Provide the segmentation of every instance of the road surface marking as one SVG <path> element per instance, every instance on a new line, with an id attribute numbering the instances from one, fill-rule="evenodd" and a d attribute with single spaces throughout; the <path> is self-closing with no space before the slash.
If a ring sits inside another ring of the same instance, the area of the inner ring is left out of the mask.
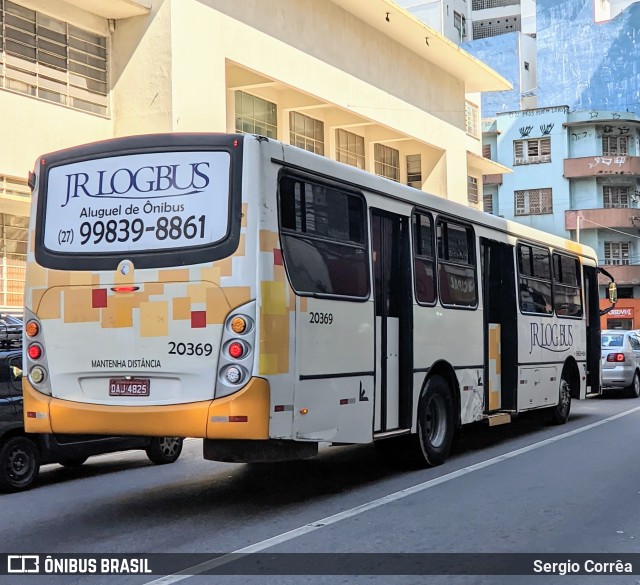
<path id="1" fill-rule="evenodd" d="M 146 583 L 143 585 L 171 585 L 194 576 L 235 561 L 242 557 L 252 553 L 256 553 L 315 531 L 371 510 L 426 490 L 441 484 L 518 456 L 539 448 L 597 427 L 630 414 L 640 411 L 640 406 L 602 420 L 544 440 L 533 444 L 463 468 L 440 477 L 415 485 L 361 505 L 338 513 L 294 529 L 193 566 L 176 573 L 162 577 Z"/>

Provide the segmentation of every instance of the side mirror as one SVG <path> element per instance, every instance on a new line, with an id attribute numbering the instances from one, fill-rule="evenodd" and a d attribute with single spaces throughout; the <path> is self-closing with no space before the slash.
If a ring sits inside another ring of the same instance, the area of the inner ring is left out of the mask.
<path id="1" fill-rule="evenodd" d="M 617 286 L 615 282 L 610 282 L 608 286 L 608 297 L 609 301 L 611 304 L 615 304 L 618 300 L 617 295 Z"/>
<path id="2" fill-rule="evenodd" d="M 22 387 L 22 381 L 23 373 L 22 368 L 21 359 L 17 357 L 10 360 L 8 365 L 10 377 L 10 381 L 13 388 L 18 391 L 21 391 Z"/>

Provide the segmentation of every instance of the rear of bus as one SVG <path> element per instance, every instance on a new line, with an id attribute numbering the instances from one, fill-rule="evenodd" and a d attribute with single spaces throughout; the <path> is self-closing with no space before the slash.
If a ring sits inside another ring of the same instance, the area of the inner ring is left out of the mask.
<path id="1" fill-rule="evenodd" d="M 253 247 L 258 202 L 243 200 L 243 156 L 246 144 L 257 150 L 261 144 L 239 135 L 174 134 L 127 137 L 74 148 L 40 157 L 31 180 L 33 195 L 25 293 L 24 388 L 26 430 L 30 432 L 89 433 L 264 439 L 268 437 L 269 392 L 266 381 L 253 377 L 256 336 L 256 255 L 244 253 L 249 240 Z"/>

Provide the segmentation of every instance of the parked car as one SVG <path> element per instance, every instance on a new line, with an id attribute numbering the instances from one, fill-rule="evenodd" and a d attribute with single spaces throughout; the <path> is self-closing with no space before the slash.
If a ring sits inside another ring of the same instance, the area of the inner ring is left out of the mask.
<path id="1" fill-rule="evenodd" d="M 630 397 L 640 397 L 640 331 L 636 330 L 631 331 L 617 330 L 604 330 L 601 335 L 602 385 L 604 389 L 626 389 Z"/>
<path id="2" fill-rule="evenodd" d="M 58 463 L 67 467 L 76 467 L 82 465 L 90 456 L 118 451 L 138 449 L 144 450 L 151 461 L 156 464 L 166 464 L 175 462 L 181 454 L 183 443 L 183 438 L 167 437 L 145 437 L 137 436 L 115 437 L 96 435 L 25 434 L 23 416 L 21 351 L 0 351 L 0 491 L 11 492 L 27 490 L 36 482 L 41 464 Z"/>
<path id="3" fill-rule="evenodd" d="M 22 343 L 23 321 L 19 317 L 0 312 L 0 349 L 16 349 L 21 347 Z"/>

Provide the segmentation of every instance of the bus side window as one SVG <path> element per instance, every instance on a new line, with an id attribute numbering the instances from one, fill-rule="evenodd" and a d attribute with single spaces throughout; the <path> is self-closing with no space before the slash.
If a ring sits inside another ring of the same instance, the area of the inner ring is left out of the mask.
<path id="1" fill-rule="evenodd" d="M 433 221 L 430 215 L 423 213 L 414 213 L 413 218 L 413 241 L 415 284 L 415 289 L 416 299 L 419 303 L 428 304 L 434 304 L 436 300 L 435 264 L 434 245 L 434 236 Z"/>
<path id="2" fill-rule="evenodd" d="M 519 276 L 519 294 L 520 310 L 525 313 L 533 313 L 547 315 L 553 314 L 551 268 L 549 250 L 542 248 L 519 243 L 517 250 L 517 260 Z"/>
<path id="3" fill-rule="evenodd" d="M 438 280 L 441 301 L 444 306 L 471 308 L 476 307 L 478 303 L 478 299 L 476 283 L 475 246 L 475 237 L 471 228 L 446 220 L 438 220 L 437 227 Z"/>
<path id="4" fill-rule="evenodd" d="M 555 310 L 558 316 L 577 317 L 582 317 L 583 312 L 582 305 L 582 296 L 579 259 L 555 253 L 553 255 L 553 276 L 554 282 L 553 286 Z"/>
<path id="5" fill-rule="evenodd" d="M 351 297 L 364 299 L 369 297 L 369 263 L 366 238 L 364 199 L 355 193 L 343 192 L 337 188 L 286 175 L 281 178 L 279 186 L 280 210 L 279 216 L 284 264 L 292 286 L 297 294 L 320 294 Z"/>

